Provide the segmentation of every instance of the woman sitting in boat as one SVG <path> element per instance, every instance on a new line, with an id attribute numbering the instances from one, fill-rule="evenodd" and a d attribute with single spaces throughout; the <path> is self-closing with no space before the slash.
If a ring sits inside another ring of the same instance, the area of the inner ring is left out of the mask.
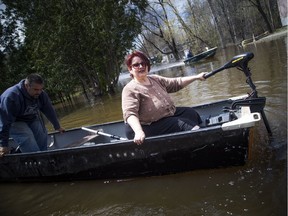
<path id="1" fill-rule="evenodd" d="M 135 144 L 142 144 L 145 138 L 146 137 L 183 131 L 199 129 L 199 125 L 202 121 L 198 113 L 193 108 L 187 107 L 175 107 L 175 106 L 168 93 L 176 92 L 196 80 L 205 80 L 204 76 L 205 72 L 195 75 L 184 77 L 172 78 L 168 78 L 157 75 L 148 75 L 151 66 L 149 60 L 146 55 L 139 51 L 135 51 L 126 57 L 126 63 L 132 79 L 123 89 L 122 94 L 122 108 L 125 125 L 126 135 L 128 139 L 134 139 Z"/>

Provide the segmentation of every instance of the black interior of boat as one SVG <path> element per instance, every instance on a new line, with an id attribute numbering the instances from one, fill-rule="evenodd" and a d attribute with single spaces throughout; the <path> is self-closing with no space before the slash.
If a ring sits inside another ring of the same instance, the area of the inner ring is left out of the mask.
<path id="1" fill-rule="evenodd" d="M 119 121 L 100 125 L 89 126 L 89 128 L 96 132 L 95 133 L 79 128 L 68 130 L 64 134 L 56 133 L 50 135 L 50 142 L 49 149 L 55 149 L 71 147 L 81 146 L 109 144 L 114 144 L 119 142 L 120 140 L 109 136 L 106 134 L 113 136 L 125 138 L 124 121 Z M 217 126 L 230 121 L 236 119 L 239 112 L 238 106 L 234 111 L 230 108 L 234 100 L 229 99 L 209 104 L 201 105 L 194 107 L 199 114 L 202 120 L 202 124 L 199 126 L 202 128 Z M 104 131 L 106 135 L 101 135 L 95 136 L 98 131 Z M 91 136 L 91 138 L 87 140 L 87 136 Z"/>

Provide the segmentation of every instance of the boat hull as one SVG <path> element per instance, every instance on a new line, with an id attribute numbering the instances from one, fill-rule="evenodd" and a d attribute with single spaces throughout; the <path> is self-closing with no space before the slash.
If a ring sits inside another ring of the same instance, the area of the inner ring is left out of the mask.
<path id="1" fill-rule="evenodd" d="M 253 108 L 253 116 L 259 117 L 254 113 L 263 110 L 265 103 L 265 98 L 257 98 L 257 100 L 229 99 L 208 104 L 193 107 L 200 115 L 203 121 L 199 130 L 191 131 L 187 131 L 146 138 L 142 145 L 137 145 L 131 140 L 120 140 L 101 135 L 96 136 L 87 131 L 82 128 L 77 128 L 68 130 L 64 133 L 51 133 L 49 137 L 49 147 L 47 151 L 28 153 L 15 153 L 6 155 L 0 159 L 0 182 L 26 182 L 59 181 L 102 179 L 106 180 L 132 178 L 143 176 L 154 176 L 189 171 L 197 169 L 206 169 L 241 165 L 245 164 L 249 151 L 249 137 L 252 126 L 250 121 L 248 125 L 243 123 L 228 125 L 236 121 L 230 119 L 244 108 L 242 106 Z M 101 131 L 123 137 L 125 136 L 125 129 L 123 121 L 102 124 L 89 126 L 90 130 Z M 227 112 L 227 107 L 233 107 L 234 111 Z M 15 144 L 12 139 L 11 146 Z M 241 122 L 241 118 L 235 120 Z"/>
<path id="2" fill-rule="evenodd" d="M 61 181 L 97 179 L 115 179 L 132 178 L 140 176 L 152 176 L 176 173 L 199 169 L 223 167 L 241 165 L 245 163 L 248 153 L 249 129 L 236 130 L 227 132 L 223 131 L 218 127 L 208 132 L 204 130 L 198 133 L 182 133 L 180 134 L 147 139 L 144 144 L 139 146 L 130 141 L 127 141 L 112 145 L 79 147 L 62 150 L 55 150 L 38 153 L 23 154 L 6 156 L 1 160 L 0 171 L 1 181 L 13 181 L 17 182 L 34 181 Z"/>

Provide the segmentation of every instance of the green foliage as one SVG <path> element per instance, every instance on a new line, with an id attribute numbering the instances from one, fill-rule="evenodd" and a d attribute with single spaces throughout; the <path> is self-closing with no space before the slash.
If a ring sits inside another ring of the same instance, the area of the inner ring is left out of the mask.
<path id="1" fill-rule="evenodd" d="M 5 53 L 9 60 L 6 65 L 10 67 L 11 59 L 18 55 L 24 57 L 27 61 L 24 66 L 18 61 L 11 69 L 6 69 L 8 78 L 16 69 L 21 74 L 34 71 L 44 76 L 46 80 L 46 86 L 50 92 L 56 95 L 61 93 L 67 95 L 72 93 L 81 86 L 91 91 L 95 94 L 102 94 L 108 91 L 113 91 L 117 83 L 120 72 L 120 66 L 128 50 L 132 47 L 132 43 L 134 39 L 140 32 L 141 26 L 135 17 L 144 12 L 147 2 L 144 0 L 140 1 L 116 0 L 99 0 L 95 1 L 77 0 L 51 0 L 47 1 L 31 0 L 3 0 L 7 7 L 5 11 L 10 11 L 10 15 L 6 13 L 6 18 L 15 17 L 18 21 L 23 22 L 23 28 L 25 35 L 25 40 L 23 46 L 17 48 L 17 52 L 7 52 Z"/>

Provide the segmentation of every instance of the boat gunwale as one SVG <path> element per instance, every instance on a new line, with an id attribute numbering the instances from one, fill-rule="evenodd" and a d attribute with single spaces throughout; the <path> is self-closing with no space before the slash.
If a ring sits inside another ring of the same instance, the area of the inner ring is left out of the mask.
<path id="1" fill-rule="evenodd" d="M 136 145 L 133 141 L 133 139 L 129 140 L 122 140 L 111 142 L 106 142 L 108 143 L 103 142 L 89 145 L 85 146 L 84 145 L 72 147 L 54 149 L 50 149 L 43 151 L 33 152 L 8 154 L 3 157 L 23 157 L 37 155 L 46 155 L 53 154 L 59 152 L 67 152 L 76 151 L 80 149 L 87 148 L 91 149 L 117 145 L 125 145 L 129 144 Z M 223 132 L 221 125 L 214 125 L 216 126 L 211 126 L 198 129 L 199 130 L 189 131 L 184 131 L 167 134 L 166 134 L 155 136 L 145 138 L 145 141 L 143 144 L 139 146 L 145 145 L 145 142 L 150 142 L 156 142 L 162 139 L 165 139 L 166 141 L 170 140 L 175 139 L 180 136 L 183 136 L 183 138 L 188 138 L 193 134 L 202 133 L 207 131 L 218 130 L 222 132 Z M 75 128 L 72 130 L 81 130 L 81 128 Z"/>

